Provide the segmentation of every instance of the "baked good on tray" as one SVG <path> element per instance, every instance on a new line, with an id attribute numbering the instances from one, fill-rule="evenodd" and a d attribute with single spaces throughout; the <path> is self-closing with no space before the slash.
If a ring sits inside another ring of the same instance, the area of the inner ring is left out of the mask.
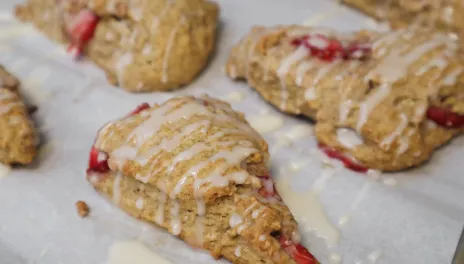
<path id="1" fill-rule="evenodd" d="M 36 154 L 37 136 L 35 129 L 28 115 L 28 109 L 22 101 L 18 90 L 20 85 L 18 80 L 13 76 L 4 68 L 0 65 L 0 163 L 9 165 L 18 164 L 28 164 L 32 162 Z"/>
<path id="2" fill-rule="evenodd" d="M 298 26 L 279 26 L 270 28 L 256 27 L 233 48 L 226 66 L 226 72 L 232 79 L 244 79 L 266 100 L 284 112 L 297 115 L 302 114 L 316 121 L 316 135 L 321 147 L 329 156 L 342 160 L 346 166 L 359 171 L 365 171 L 369 168 L 387 171 L 395 171 L 418 165 L 429 159 L 435 149 L 447 142 L 454 136 L 464 131 L 464 66 L 458 42 L 447 35 L 415 27 L 407 28 L 387 33 L 380 33 L 363 31 L 354 33 L 338 33 L 329 29 Z"/>
<path id="3" fill-rule="evenodd" d="M 206 96 L 198 98 L 188 96 L 175 98 L 153 106 L 144 103 L 126 117 L 106 124 L 99 132 L 91 151 L 87 178 L 97 191 L 109 198 L 125 211 L 137 218 L 154 223 L 166 229 L 192 246 L 208 250 L 216 258 L 224 257 L 234 263 L 294 263 L 301 264 L 318 263 L 315 259 L 299 242 L 297 223 L 275 189 L 266 164 L 268 157 L 268 145 L 247 123 L 242 113 L 235 112 L 228 103 Z"/>
<path id="4" fill-rule="evenodd" d="M 460 34 L 464 33 L 464 19 L 461 14 L 464 12 L 464 2 L 460 0 L 372 0 L 341 0 L 342 2 L 355 8 L 377 19 L 389 22 L 394 28 L 405 27 L 415 23 L 426 27 L 433 28 L 447 32 L 455 32 Z"/>
<path id="5" fill-rule="evenodd" d="M 131 92 L 146 92 L 173 89 L 190 83 L 204 68 L 213 49 L 219 9 L 217 4 L 204 0 L 135 0 L 131 1 L 123 0 L 87 0 L 77 1 L 55 0 L 29 0 L 26 4 L 16 6 L 16 16 L 26 22 L 30 22 L 52 39 L 59 42 L 68 44 L 68 50 L 77 56 L 82 55 L 88 57 L 106 72 L 109 81 Z"/>

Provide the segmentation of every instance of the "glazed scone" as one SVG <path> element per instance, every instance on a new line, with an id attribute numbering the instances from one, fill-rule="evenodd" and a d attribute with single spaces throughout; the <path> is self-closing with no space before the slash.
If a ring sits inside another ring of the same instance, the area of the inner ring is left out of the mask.
<path id="1" fill-rule="evenodd" d="M 46 0 L 30 0 L 24 5 L 16 6 L 16 15 L 23 21 L 32 23 L 49 37 L 56 41 L 68 44 L 68 50 L 78 55 L 82 54 L 88 57 L 106 72 L 109 81 L 131 92 L 147 92 L 173 89 L 191 83 L 195 78 L 205 67 L 214 47 L 219 8 L 217 4 L 204 0 L 94 0 L 72 1 Z"/>
<path id="2" fill-rule="evenodd" d="M 340 0 L 344 3 L 353 7 L 378 20 L 389 22 L 393 28 L 397 28 L 406 27 L 415 23 L 430 28 L 432 28 L 446 32 L 453 32 L 463 36 L 464 30 L 464 19 L 461 15 L 464 11 L 464 2 L 460 0 L 422 0 L 418 1 L 414 0 Z"/>
<path id="3" fill-rule="evenodd" d="M 9 165 L 20 164 L 27 164 L 31 163 L 36 155 L 37 139 L 37 135 L 33 124 L 28 115 L 28 110 L 22 101 L 18 93 L 19 81 L 2 67 L 0 65 L 0 152 L 0 163 Z"/>
<path id="4" fill-rule="evenodd" d="M 256 27 L 233 48 L 225 71 L 233 79 L 244 79 L 268 101 L 286 113 L 306 115 L 316 121 L 316 135 L 323 149 L 333 157 L 344 160 L 348 167 L 359 167 L 362 172 L 369 168 L 390 171 L 405 169 L 420 164 L 429 159 L 435 149 L 463 131 L 464 117 L 464 68 L 461 51 L 457 42 L 444 34 L 413 27 L 387 33 L 363 32 L 341 34 L 327 29 L 298 26 L 280 26 L 271 28 Z"/>
<path id="5" fill-rule="evenodd" d="M 297 223 L 275 190 L 266 165 L 268 159 L 267 144 L 248 124 L 241 113 L 235 112 L 228 103 L 205 96 L 200 98 L 190 97 L 179 97 L 151 107 L 147 104 L 142 105 L 127 117 L 107 124 L 99 132 L 91 152 L 87 177 L 90 182 L 97 190 L 134 217 L 157 224 L 195 247 L 206 249 L 216 258 L 224 257 L 234 263 L 286 263 L 311 264 L 318 262 L 299 242 Z"/>

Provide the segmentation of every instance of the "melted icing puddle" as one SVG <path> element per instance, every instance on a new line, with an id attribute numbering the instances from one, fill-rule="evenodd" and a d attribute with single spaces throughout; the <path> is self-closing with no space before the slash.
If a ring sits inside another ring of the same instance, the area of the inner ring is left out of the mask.
<path id="1" fill-rule="evenodd" d="M 316 236 L 324 239 L 328 247 L 331 248 L 337 244 L 340 237 L 340 232 L 329 220 L 325 211 L 324 207 L 317 196 L 317 189 L 312 191 L 301 193 L 294 192 L 291 188 L 289 182 L 285 180 L 279 180 L 276 184 L 279 193 L 303 230 L 313 232 Z"/>
<path id="2" fill-rule="evenodd" d="M 109 249 L 108 257 L 106 264 L 135 264 L 133 263 L 142 264 L 170 264 L 172 263 L 163 258 L 153 252 L 141 242 L 135 240 L 131 241 L 120 241 L 114 242 Z"/>
<path id="3" fill-rule="evenodd" d="M 251 126 L 257 131 L 262 134 L 263 133 L 267 133 L 275 131 L 282 127 L 284 121 L 280 116 L 274 115 L 265 114 L 263 115 L 257 115 L 251 116 L 247 119 Z"/>

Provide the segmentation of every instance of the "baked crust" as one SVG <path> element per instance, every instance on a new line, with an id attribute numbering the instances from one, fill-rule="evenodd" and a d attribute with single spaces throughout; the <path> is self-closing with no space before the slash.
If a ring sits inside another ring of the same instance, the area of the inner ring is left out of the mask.
<path id="1" fill-rule="evenodd" d="M 152 107 L 145 105 L 129 116 L 106 125 L 99 132 L 92 151 L 88 179 L 96 189 L 130 214 L 140 219 L 155 223 L 193 246 L 206 249 L 216 258 L 224 257 L 234 263 L 318 263 L 308 252 L 308 262 L 299 261 L 286 250 L 281 241 L 285 237 L 288 243 L 298 243 L 290 239 L 298 237 L 297 223 L 275 190 L 266 165 L 268 159 L 267 144 L 249 125 L 241 113 L 233 111 L 229 104 L 219 100 L 205 96 L 200 98 L 190 97 L 178 97 Z"/>
<path id="2" fill-rule="evenodd" d="M 4 68 L 0 65 L 0 152 L 0 163 L 11 165 L 16 164 L 27 164 L 31 163 L 36 155 L 37 135 L 32 122 L 29 118 L 27 108 L 22 101 L 18 93 L 20 82 Z"/>
<path id="3" fill-rule="evenodd" d="M 256 27 L 233 48 L 226 66 L 226 74 L 234 79 L 244 79 L 269 102 L 284 112 L 296 115 L 304 115 L 316 121 L 316 136 L 321 145 L 342 153 L 369 168 L 387 171 L 395 171 L 418 165 L 429 159 L 435 149 L 464 130 L 453 127 L 439 127 L 429 120 L 431 108 L 444 109 L 463 119 L 464 109 L 464 68 L 461 51 L 457 42 L 446 35 L 415 27 L 384 33 L 362 31 L 348 34 L 343 34 L 327 29 L 296 26 Z M 346 54 L 339 57 L 322 59 L 314 55 L 314 49 L 309 49 L 311 38 L 318 40 L 320 45 L 330 47 L 334 42 L 341 47 L 354 47 L 365 52 L 362 58 L 347 58 Z M 351 141 L 347 145 L 344 139 Z M 342 134 L 338 129 L 344 129 Z"/>
<path id="4" fill-rule="evenodd" d="M 420 25 L 429 28 L 433 28 L 442 31 L 456 33 L 462 37 L 464 32 L 464 19 L 461 15 L 464 11 L 464 5 L 462 1 L 458 0 L 425 0 L 421 1 L 401 0 L 341 0 L 341 2 L 351 6 L 380 21 L 388 21 L 393 28 L 400 28 L 407 27 L 412 24 Z"/>
<path id="5" fill-rule="evenodd" d="M 204 0 L 181 0 L 177 1 L 161 0 L 141 0 L 135 1 L 105 0 L 62 1 L 56 0 L 30 0 L 24 5 L 17 5 L 16 14 L 22 21 L 32 23 L 50 38 L 58 42 L 73 45 L 77 44 L 71 42 L 75 34 L 85 30 L 89 27 L 95 27 L 92 37 L 78 45 L 83 45 L 82 52 L 106 72 L 109 82 L 119 86 L 131 92 L 147 92 L 173 89 L 191 83 L 204 68 L 214 47 L 219 8 L 217 4 Z M 88 22 L 87 27 L 78 28 Z"/>

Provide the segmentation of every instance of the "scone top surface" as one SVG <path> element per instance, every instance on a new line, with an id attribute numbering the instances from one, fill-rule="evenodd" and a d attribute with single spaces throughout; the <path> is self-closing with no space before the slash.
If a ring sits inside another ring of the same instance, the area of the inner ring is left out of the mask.
<path id="1" fill-rule="evenodd" d="M 28 116 L 28 111 L 19 95 L 19 81 L 1 66 L 0 67 L 0 163 L 11 164 L 27 164 L 32 162 L 36 154 L 37 138 L 34 127 Z"/>
<path id="2" fill-rule="evenodd" d="M 192 199 L 200 189 L 199 185 L 210 185 L 202 196 L 206 202 L 226 193 L 234 191 L 229 186 L 229 181 L 242 184 L 246 182 L 251 183 L 251 177 L 242 166 L 247 159 L 251 162 L 262 163 L 267 159 L 267 145 L 256 132 L 249 127 L 242 115 L 235 112 L 226 103 L 207 97 L 200 99 L 192 97 L 182 97 L 169 100 L 161 105 L 157 105 L 140 113 L 106 125 L 99 133 L 94 147 L 108 154 L 109 158 L 108 163 L 111 170 L 121 172 L 126 175 L 155 186 L 175 198 L 182 200 Z M 191 177 L 185 177 L 190 173 L 195 172 L 196 183 Z M 226 182 L 223 178 L 229 178 Z"/>
<path id="3" fill-rule="evenodd" d="M 21 20 L 31 22 L 50 37 L 55 40 L 69 44 L 68 50 L 72 53 L 86 55 L 98 65 L 104 69 L 110 82 L 132 92 L 144 92 L 173 89 L 191 82 L 205 66 L 214 45 L 219 8 L 215 3 L 203 0 L 134 0 L 128 1 L 114 0 L 71 1 L 38 0 L 17 6 L 16 14 Z"/>
<path id="4" fill-rule="evenodd" d="M 107 124 L 99 132 L 93 149 L 99 152 L 90 163 L 96 166 L 88 169 L 88 178 L 98 191 L 118 201 L 119 206 L 136 217 L 156 223 L 193 246 L 208 249 L 215 258 L 223 256 L 235 263 L 291 263 L 308 264 L 317 263 L 313 256 L 299 244 L 297 225 L 290 212 L 276 192 L 266 165 L 268 159 L 267 144 L 248 124 L 241 113 L 233 111 L 228 103 L 205 96 L 198 98 L 188 96 L 175 98 L 153 107 L 143 106 L 127 117 Z M 142 196 L 148 197 L 146 209 L 137 208 L 133 197 Z M 297 259 L 306 258 L 307 262 L 301 262 Z"/>
<path id="5" fill-rule="evenodd" d="M 395 170 L 423 162 L 429 157 L 433 149 L 447 141 L 457 132 L 454 128 L 463 124 L 463 94 L 464 70 L 461 51 L 457 41 L 444 34 L 414 27 L 386 33 L 364 32 L 342 34 L 326 29 L 297 26 L 280 26 L 272 28 L 256 27 L 233 50 L 226 68 L 228 75 L 234 78 L 244 78 L 266 99 L 283 111 L 294 114 L 304 114 L 318 121 L 316 127 L 318 138 L 323 143 L 347 150 L 337 139 L 337 128 L 346 128 L 353 131 L 355 144 L 362 138 L 362 146 L 371 145 L 364 151 L 350 153 L 376 168 L 387 170 Z M 445 121 L 444 129 L 427 126 L 429 111 L 434 107 L 447 111 L 459 120 L 448 128 Z M 411 145 L 411 151 L 406 155 L 411 156 L 415 153 L 416 157 L 400 162 Z M 439 136 L 426 138 L 426 134 L 431 131 Z"/>

